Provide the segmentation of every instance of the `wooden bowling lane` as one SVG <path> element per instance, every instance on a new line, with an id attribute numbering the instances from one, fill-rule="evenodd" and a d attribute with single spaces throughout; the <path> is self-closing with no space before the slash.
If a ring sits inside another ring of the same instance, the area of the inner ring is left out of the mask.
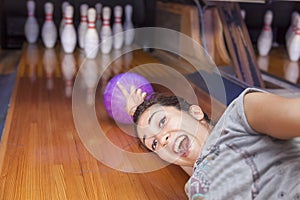
<path id="1" fill-rule="evenodd" d="M 18 69 L 18 75 L 6 122 L 0 149 L 1 168 L 0 183 L 0 199 L 135 199 L 186 199 L 184 191 L 184 185 L 188 178 L 187 174 L 176 165 L 169 165 L 159 170 L 147 173 L 126 173 L 111 168 L 94 158 L 83 144 L 75 128 L 72 113 L 72 99 L 67 88 L 71 86 L 80 64 L 80 51 L 76 51 L 74 55 L 66 60 L 70 70 L 63 69 L 62 64 L 64 57 L 59 48 L 54 49 L 55 54 L 47 52 L 39 45 L 31 47 L 25 43 L 21 60 Z M 97 116 L 109 139 L 118 146 L 128 151 L 139 152 L 146 152 L 139 145 L 137 139 L 124 133 L 106 114 L 101 103 L 101 89 L 96 91 L 96 102 Z M 139 61 L 134 56 L 141 53 L 133 53 L 132 58 L 133 65 L 137 65 Z M 144 63 L 148 58 L 151 62 L 155 59 L 143 53 Z M 49 57 L 45 59 L 47 53 Z"/>
<path id="2" fill-rule="evenodd" d="M 261 56 L 257 55 L 257 61 L 259 66 L 261 70 L 265 71 L 275 76 L 295 84 L 300 84 L 300 77 L 299 60 L 298 62 L 294 62 L 290 61 L 288 56 L 287 51 L 285 46 L 278 46 L 280 47 L 275 47 L 271 49 L 269 54 L 266 56 Z"/>

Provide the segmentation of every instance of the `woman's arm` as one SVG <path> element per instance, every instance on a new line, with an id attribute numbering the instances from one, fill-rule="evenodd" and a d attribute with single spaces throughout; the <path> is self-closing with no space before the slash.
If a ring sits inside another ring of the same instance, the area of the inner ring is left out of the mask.
<path id="1" fill-rule="evenodd" d="M 275 137 L 281 139 L 289 139 L 295 137 L 300 136 L 300 99 L 298 98 L 290 99 L 267 93 L 254 92 L 246 94 L 244 98 L 244 102 L 245 114 L 250 125 L 255 131 Z"/>

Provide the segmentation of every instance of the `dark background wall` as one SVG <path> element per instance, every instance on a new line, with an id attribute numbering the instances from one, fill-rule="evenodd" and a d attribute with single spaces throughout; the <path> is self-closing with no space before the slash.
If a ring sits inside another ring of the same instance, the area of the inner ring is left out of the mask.
<path id="1" fill-rule="evenodd" d="M 1 38 L 0 43 L 3 48 L 21 48 L 22 43 L 25 39 L 24 34 L 24 27 L 27 16 L 26 0 L 0 0 L 0 12 L 1 10 L 0 19 L 0 36 Z M 133 22 L 135 27 L 148 26 L 154 26 L 154 19 L 156 0 L 100 0 L 90 0 L 86 1 L 82 0 L 68 0 L 69 3 L 74 6 L 74 24 L 76 28 L 80 21 L 80 5 L 83 3 L 87 3 L 91 7 L 100 2 L 104 6 L 109 6 L 113 9 L 114 5 L 120 5 L 124 7 L 127 4 L 131 4 L 133 7 Z M 44 10 L 44 6 L 45 2 L 52 2 L 54 5 L 54 11 L 53 16 L 54 22 L 58 28 L 60 23 L 62 14 L 61 7 L 62 0 L 35 0 L 36 4 L 35 15 L 41 28 L 45 18 Z M 113 17 L 110 19 L 113 20 Z"/>
<path id="2" fill-rule="evenodd" d="M 254 45 L 263 26 L 263 20 L 265 11 L 269 9 L 273 11 L 274 15 L 272 26 L 274 35 L 274 41 L 280 44 L 284 44 L 284 35 L 291 21 L 290 16 L 293 11 L 300 11 L 300 2 L 294 1 L 268 1 L 269 3 L 262 4 L 260 3 L 240 3 L 240 7 L 246 11 L 246 17 L 245 21 L 248 28 L 251 39 Z M 0 43 L 2 48 L 19 48 L 25 39 L 24 34 L 24 26 L 27 15 L 26 0 L 0 0 Z M 110 6 L 111 8 L 117 4 L 123 6 L 130 3 L 133 7 L 133 22 L 136 27 L 155 26 L 156 0 L 91 0 L 87 1 L 81 0 L 68 0 L 74 7 L 74 23 L 77 28 L 80 20 L 80 15 L 79 8 L 82 3 L 86 3 L 93 7 L 97 2 L 101 2 L 105 6 Z M 36 16 L 41 27 L 45 17 L 44 14 L 44 4 L 47 0 L 36 0 Z M 48 0 L 53 3 L 54 3 L 54 20 L 58 28 L 61 18 L 61 6 L 62 0 Z M 195 0 L 165 0 L 163 1 L 195 5 Z M 200 0 L 199 3 L 204 2 Z"/>

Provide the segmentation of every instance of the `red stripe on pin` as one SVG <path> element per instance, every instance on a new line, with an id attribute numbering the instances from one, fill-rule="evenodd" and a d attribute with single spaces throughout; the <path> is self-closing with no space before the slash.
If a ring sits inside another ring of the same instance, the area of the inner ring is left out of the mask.
<path id="1" fill-rule="evenodd" d="M 264 27 L 264 31 L 270 31 L 271 29 L 271 27 L 267 25 Z"/>
<path id="2" fill-rule="evenodd" d="M 121 17 L 116 17 L 115 19 L 115 23 L 121 23 Z"/>
<path id="3" fill-rule="evenodd" d="M 110 25 L 109 20 L 105 19 L 103 21 L 103 26 L 109 26 Z"/>
<path id="4" fill-rule="evenodd" d="M 52 21 L 52 16 L 54 15 L 50 14 L 46 14 L 46 21 Z"/>

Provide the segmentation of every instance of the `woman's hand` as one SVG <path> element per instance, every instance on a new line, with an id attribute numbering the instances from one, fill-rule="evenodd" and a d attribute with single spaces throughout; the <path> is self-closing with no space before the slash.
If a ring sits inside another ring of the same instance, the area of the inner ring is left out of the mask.
<path id="1" fill-rule="evenodd" d="M 127 113 L 131 116 L 133 116 L 136 109 L 144 100 L 146 96 L 146 92 L 142 92 L 142 90 L 141 89 L 137 89 L 133 86 L 130 87 L 130 94 L 126 89 L 121 83 L 117 82 L 117 85 L 121 91 L 124 96 L 126 100 L 126 109 Z"/>

